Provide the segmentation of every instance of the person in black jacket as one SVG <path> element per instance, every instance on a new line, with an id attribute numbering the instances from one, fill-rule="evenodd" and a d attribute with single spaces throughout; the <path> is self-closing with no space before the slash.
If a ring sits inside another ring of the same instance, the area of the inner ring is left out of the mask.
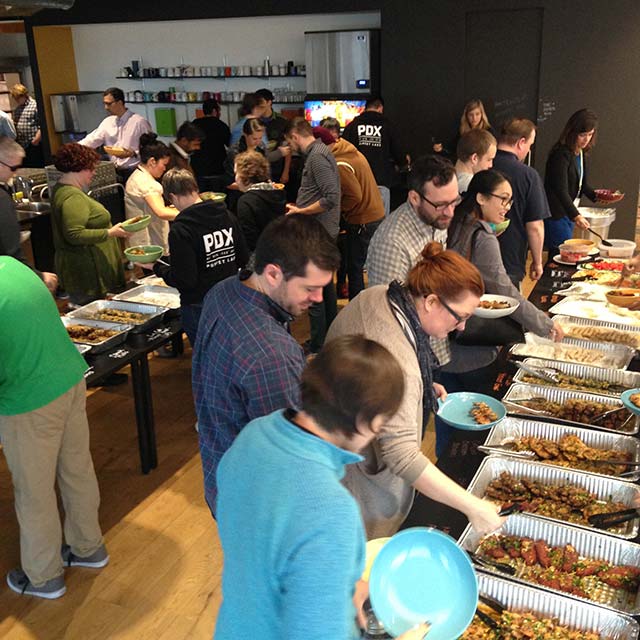
<path id="1" fill-rule="evenodd" d="M 161 259 L 153 264 L 154 273 L 163 278 L 168 285 L 176 288 L 180 291 L 182 322 L 192 347 L 195 343 L 204 295 L 218 282 L 234 274 L 246 265 L 249 256 L 243 234 L 237 221 L 222 203 L 209 200 L 204 201 L 200 198 L 197 185 L 192 173 L 185 169 L 171 169 L 164 175 L 162 183 L 165 198 L 178 209 L 179 213 L 171 226 L 169 234 L 170 264 Z"/>
<path id="2" fill-rule="evenodd" d="M 552 217 L 545 220 L 545 247 L 553 251 L 566 240 L 572 237 L 575 225 L 582 229 L 589 229 L 589 222 L 577 210 L 582 194 L 595 203 L 596 194 L 588 182 L 587 157 L 596 142 L 598 120 L 596 114 L 588 109 L 581 109 L 570 117 L 558 141 L 550 151 L 546 164 L 545 189 Z"/>
<path id="3" fill-rule="evenodd" d="M 269 222 L 285 213 L 286 205 L 286 193 L 283 185 L 272 182 L 269 177 L 269 163 L 263 155 L 255 151 L 247 151 L 235 156 L 235 181 L 242 193 L 237 203 L 237 215 L 248 246 L 250 251 L 254 251 L 260 235 Z"/>

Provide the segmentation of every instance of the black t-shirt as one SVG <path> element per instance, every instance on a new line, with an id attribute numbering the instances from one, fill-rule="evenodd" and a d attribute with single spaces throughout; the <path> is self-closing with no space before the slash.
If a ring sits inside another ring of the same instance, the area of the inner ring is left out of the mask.
<path id="1" fill-rule="evenodd" d="M 377 184 L 391 187 L 394 177 L 394 163 L 401 166 L 404 161 L 403 155 L 395 140 L 390 122 L 384 115 L 376 111 L 369 110 L 364 112 L 353 120 L 344 130 L 342 137 L 350 142 L 367 158 L 376 180 Z"/>
<path id="2" fill-rule="evenodd" d="M 199 177 L 221 175 L 224 171 L 223 166 L 226 156 L 226 148 L 229 144 L 231 132 L 228 126 L 216 117 L 206 116 L 194 120 L 193 124 L 197 126 L 203 132 L 205 136 L 201 143 L 201 149 L 193 153 L 191 157 L 191 165 L 195 173 Z"/>

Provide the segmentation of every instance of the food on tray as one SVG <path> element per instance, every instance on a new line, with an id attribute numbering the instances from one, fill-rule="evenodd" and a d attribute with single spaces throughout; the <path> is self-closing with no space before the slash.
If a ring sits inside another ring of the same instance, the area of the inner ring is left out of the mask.
<path id="1" fill-rule="evenodd" d="M 586 424 L 592 424 L 594 419 L 608 411 L 616 409 L 617 404 L 571 398 L 562 403 L 550 401 L 542 397 L 537 398 L 512 400 L 517 404 L 538 411 L 543 411 L 558 419 Z M 619 410 L 606 416 L 603 420 L 599 420 L 597 426 L 612 430 L 620 429 L 630 416 L 630 412 L 621 406 Z"/>
<path id="2" fill-rule="evenodd" d="M 601 261 L 593 262 L 583 265 L 583 269 L 592 269 L 598 271 L 611 271 L 620 273 L 623 269 L 625 263 L 623 261 L 609 260 L 603 260 Z"/>
<path id="3" fill-rule="evenodd" d="M 582 378 L 578 376 L 573 376 L 560 372 L 555 373 L 558 382 L 553 382 L 547 379 L 538 377 L 528 373 L 524 373 L 521 378 L 522 381 L 530 384 L 552 386 L 560 388 L 592 392 L 607 393 L 617 393 L 633 387 L 626 387 L 612 383 L 608 381 L 588 378 Z"/>
<path id="4" fill-rule="evenodd" d="M 477 424 L 489 424 L 498 420 L 498 415 L 484 402 L 474 402 L 472 408 L 469 412 L 469 415 L 474 419 Z"/>
<path id="5" fill-rule="evenodd" d="M 145 292 L 143 291 L 138 295 L 126 298 L 126 302 L 134 302 L 172 308 L 174 309 L 180 307 L 179 297 L 174 294 L 169 293 L 165 294 L 161 293 Z"/>
<path id="6" fill-rule="evenodd" d="M 76 341 L 94 344 L 102 342 L 118 334 L 118 331 L 85 325 L 75 325 L 67 325 L 66 329 L 71 339 Z"/>
<path id="7" fill-rule="evenodd" d="M 537 460 L 561 466 L 608 475 L 617 475 L 628 470 L 624 465 L 593 463 L 599 460 L 616 460 L 622 462 L 631 462 L 633 457 L 630 453 L 617 450 L 598 449 L 588 446 L 576 434 L 567 434 L 558 441 L 534 436 L 522 436 L 511 441 L 515 451 L 533 451 L 536 455 Z"/>
<path id="8" fill-rule="evenodd" d="M 606 637 L 594 632 L 587 632 L 580 630 L 574 630 L 560 624 L 555 620 L 536 615 L 530 612 L 519 613 L 506 610 L 500 614 L 480 603 L 479 609 L 494 620 L 497 624 L 497 630 L 491 627 L 476 614 L 471 623 L 459 640 L 514 640 L 518 639 L 541 640 L 605 640 Z"/>
<path id="9" fill-rule="evenodd" d="M 608 587 L 621 591 L 619 595 L 624 604 L 628 603 L 630 593 L 636 594 L 640 585 L 640 568 L 629 565 L 614 565 L 605 561 L 579 556 L 575 548 L 569 543 L 563 547 L 550 546 L 543 540 L 536 540 L 526 537 L 496 534 L 484 539 L 476 553 L 491 560 L 505 563 L 516 568 L 518 578 L 598 602 L 602 602 L 602 594 L 610 600 L 611 593 L 601 593 Z"/>
<path id="10" fill-rule="evenodd" d="M 572 280 L 583 281 L 606 286 L 623 286 L 629 288 L 640 288 L 640 274 L 631 274 L 620 281 L 621 276 L 619 272 L 586 270 L 577 270 L 571 277 Z"/>
<path id="11" fill-rule="evenodd" d="M 634 404 L 635 406 L 640 407 L 640 393 L 636 393 L 629 396 L 629 398 L 630 402 Z"/>
<path id="12" fill-rule="evenodd" d="M 566 336 L 597 342 L 609 342 L 621 344 L 635 348 L 640 348 L 640 332 L 632 331 L 626 331 L 622 329 L 610 328 L 597 326 L 566 323 L 562 322 L 561 326 Z"/>
<path id="13" fill-rule="evenodd" d="M 152 315 L 112 308 L 104 308 L 86 315 L 86 317 L 102 321 L 123 323 L 139 325 L 145 323 Z"/>
<path id="14" fill-rule="evenodd" d="M 128 250 L 128 251 L 130 255 L 145 255 L 146 252 L 142 248 L 138 247 L 135 247 Z"/>
<path id="15" fill-rule="evenodd" d="M 572 362 L 580 364 L 601 366 L 605 365 L 614 366 L 611 356 L 601 350 L 595 349 L 590 349 L 559 343 L 553 344 L 537 344 L 519 345 L 519 355 L 529 355 L 539 358 Z"/>
<path id="16" fill-rule="evenodd" d="M 489 309 L 506 309 L 511 307 L 510 303 L 506 301 L 494 300 L 482 300 L 479 305 L 480 308 Z"/>
<path id="17" fill-rule="evenodd" d="M 603 502 L 596 495 L 577 485 L 571 483 L 567 483 L 556 486 L 547 485 L 539 481 L 523 479 L 518 480 L 510 473 L 505 471 L 501 473 L 499 477 L 491 481 L 487 487 L 486 496 L 500 502 L 503 508 L 507 508 L 515 503 L 519 503 L 519 507 L 523 511 L 551 518 L 583 525 L 589 525 L 588 516 L 603 513 L 611 513 L 627 509 L 630 506 L 624 503 L 611 501 Z"/>

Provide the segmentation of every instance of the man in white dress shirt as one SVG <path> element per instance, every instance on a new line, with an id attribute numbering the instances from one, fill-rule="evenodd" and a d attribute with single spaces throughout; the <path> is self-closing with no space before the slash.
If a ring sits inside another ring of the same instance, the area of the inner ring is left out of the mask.
<path id="1" fill-rule="evenodd" d="M 96 148 L 102 145 L 119 148 L 117 155 L 110 155 L 111 160 L 115 165 L 116 171 L 124 183 L 140 162 L 139 153 L 139 139 L 142 134 L 152 131 L 150 123 L 143 117 L 129 110 L 125 105 L 124 94 L 121 89 L 114 87 L 105 90 L 103 94 L 103 102 L 105 109 L 110 115 L 102 121 L 98 127 L 78 142 L 85 146 Z"/>

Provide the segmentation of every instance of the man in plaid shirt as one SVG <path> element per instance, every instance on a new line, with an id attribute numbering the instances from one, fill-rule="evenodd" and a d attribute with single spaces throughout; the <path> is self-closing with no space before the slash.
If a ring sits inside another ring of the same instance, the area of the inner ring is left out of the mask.
<path id="1" fill-rule="evenodd" d="M 26 154 L 23 163 L 23 167 L 44 167 L 44 159 L 41 144 L 41 133 L 37 103 L 29 94 L 27 88 L 21 84 L 15 84 L 10 91 L 11 95 L 18 105 L 13 114 L 16 131 L 16 140 L 25 150 Z"/>
<path id="2" fill-rule="evenodd" d="M 204 477 L 205 497 L 214 516 L 217 496 L 216 473 L 219 462 L 242 428 L 253 419 L 286 407 L 299 408 L 299 382 L 305 360 L 302 349 L 287 330 L 289 322 L 322 298 L 322 290 L 330 281 L 340 262 L 338 249 L 328 233 L 317 220 L 302 214 L 277 218 L 263 231 L 256 246 L 254 271 L 227 278 L 212 288 L 205 298 L 193 356 L 193 389 L 198 419 L 200 447 Z"/>

